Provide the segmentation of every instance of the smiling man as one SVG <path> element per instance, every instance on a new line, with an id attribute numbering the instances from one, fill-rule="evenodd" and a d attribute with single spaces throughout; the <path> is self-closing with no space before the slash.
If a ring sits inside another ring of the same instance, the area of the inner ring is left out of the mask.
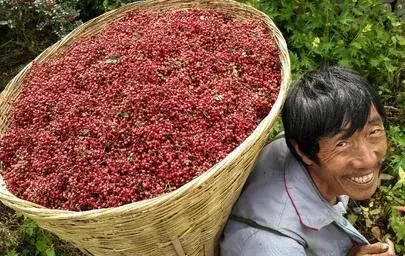
<path id="1" fill-rule="evenodd" d="M 371 255 L 390 256 L 395 255 L 393 245 L 390 241 L 371 244 L 344 218 L 349 197 L 355 200 L 363 200 L 371 197 L 375 192 L 378 185 L 381 165 L 387 150 L 383 108 L 376 93 L 370 84 L 356 72 L 338 67 L 326 67 L 307 74 L 295 85 L 287 98 L 282 114 L 285 134 L 266 146 L 261 153 L 255 167 L 247 182 L 226 226 L 221 244 L 221 256 L 242 256 L 329 255 Z"/>

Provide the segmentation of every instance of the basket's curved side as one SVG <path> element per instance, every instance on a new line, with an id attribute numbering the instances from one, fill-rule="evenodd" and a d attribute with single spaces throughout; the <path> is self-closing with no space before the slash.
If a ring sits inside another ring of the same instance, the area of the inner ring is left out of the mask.
<path id="1" fill-rule="evenodd" d="M 20 199 L 7 192 L 0 184 L 0 199 L 7 205 L 36 220 L 39 225 L 65 239 L 70 241 L 96 255 L 179 255 L 183 252 L 187 255 L 212 255 L 223 226 L 249 174 L 260 151 L 264 145 L 284 102 L 288 90 L 290 74 L 290 65 L 287 47 L 283 36 L 271 20 L 264 14 L 253 8 L 231 1 L 213 1 L 149 0 L 128 5 L 120 9 L 112 11 L 82 25 L 62 40 L 49 48 L 36 58 L 38 62 L 57 56 L 58 51 L 72 44 L 78 35 L 90 35 L 99 32 L 110 22 L 124 16 L 131 11 L 140 9 L 159 10 L 194 8 L 204 8 L 217 9 L 242 18 L 255 18 L 263 20 L 271 30 L 280 52 L 282 79 L 278 98 L 269 114 L 243 143 L 219 163 L 199 177 L 173 192 L 151 199 L 113 208 L 79 212 L 46 209 L 38 205 Z M 10 101 L 18 97 L 22 79 L 31 65 L 31 63 L 10 82 L 5 91 L 0 97 L 0 110 Z M 9 107 L 0 113 L 0 134 L 4 132 L 10 112 Z"/>

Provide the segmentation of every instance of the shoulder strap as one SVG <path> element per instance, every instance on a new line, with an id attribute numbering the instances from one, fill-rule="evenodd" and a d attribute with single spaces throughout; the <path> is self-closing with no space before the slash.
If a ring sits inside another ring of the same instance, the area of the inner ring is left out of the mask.
<path id="1" fill-rule="evenodd" d="M 279 235 L 287 237 L 292 239 L 296 241 L 303 246 L 306 247 L 306 246 L 303 242 L 296 239 L 281 232 L 271 228 L 261 225 L 250 219 L 238 216 L 231 214 L 229 218 L 230 219 L 239 222 L 243 223 L 254 228 L 268 232 L 275 233 Z"/>

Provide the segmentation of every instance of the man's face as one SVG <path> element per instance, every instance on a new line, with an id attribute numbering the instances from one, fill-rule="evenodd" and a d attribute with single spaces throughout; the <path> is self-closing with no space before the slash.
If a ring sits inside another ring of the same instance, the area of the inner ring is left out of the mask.
<path id="1" fill-rule="evenodd" d="M 373 105 L 366 124 L 362 130 L 356 131 L 350 138 L 343 138 L 344 131 L 332 137 L 324 138 L 320 139 L 319 143 L 320 149 L 318 155 L 318 161 L 311 161 L 308 168 L 312 177 L 320 192 L 328 201 L 333 202 L 337 196 L 345 194 L 356 200 L 361 200 L 369 198 L 374 194 L 378 185 L 380 168 L 386 153 L 387 145 L 386 136 L 383 124 L 381 118 Z"/>

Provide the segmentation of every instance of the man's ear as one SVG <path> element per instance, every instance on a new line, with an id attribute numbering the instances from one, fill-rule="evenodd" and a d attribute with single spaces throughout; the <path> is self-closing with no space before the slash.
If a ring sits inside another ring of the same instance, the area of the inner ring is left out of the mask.
<path id="1" fill-rule="evenodd" d="M 301 158 L 304 163 L 308 166 L 312 165 L 314 162 L 314 161 L 305 155 L 300 149 L 297 143 L 296 142 L 292 142 L 292 144 L 296 152 Z"/>

